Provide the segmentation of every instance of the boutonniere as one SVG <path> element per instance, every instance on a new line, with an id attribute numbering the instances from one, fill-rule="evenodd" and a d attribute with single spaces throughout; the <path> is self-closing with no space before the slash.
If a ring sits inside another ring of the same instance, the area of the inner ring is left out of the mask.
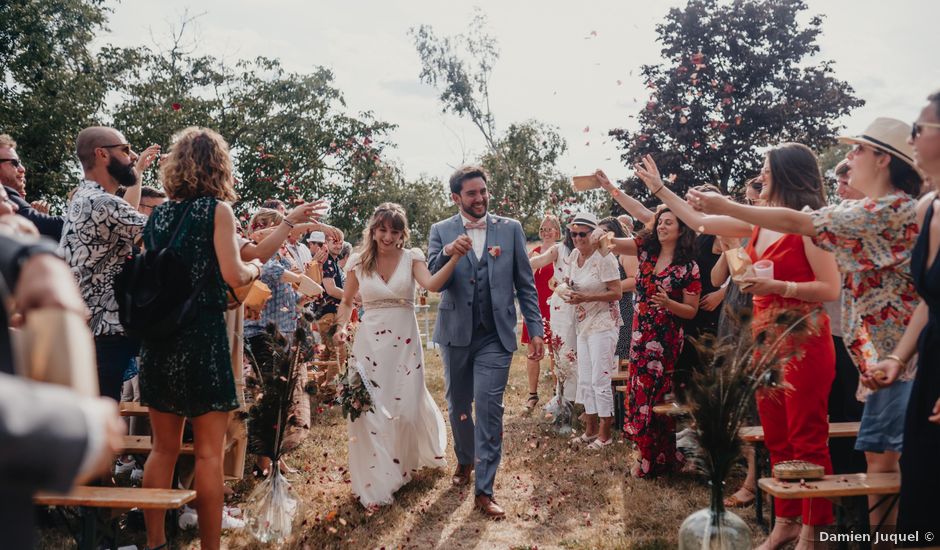
<path id="1" fill-rule="evenodd" d="M 491 246 L 487 248 L 488 252 L 492 257 L 497 258 L 500 256 L 501 252 L 501 247 L 497 245 L 498 246 Z"/>

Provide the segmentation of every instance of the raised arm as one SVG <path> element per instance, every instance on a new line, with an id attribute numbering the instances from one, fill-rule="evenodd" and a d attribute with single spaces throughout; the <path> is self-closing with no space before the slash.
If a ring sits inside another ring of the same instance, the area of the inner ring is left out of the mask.
<path id="1" fill-rule="evenodd" d="M 293 228 L 297 230 L 312 231 L 318 230 L 328 232 L 327 228 L 335 231 L 333 227 L 316 222 L 309 223 L 309 220 L 320 215 L 323 209 L 324 200 L 317 200 L 309 203 L 303 203 L 294 207 L 280 224 L 274 228 L 258 243 L 249 243 L 242 247 L 241 256 L 244 261 L 249 261 L 255 259 L 266 262 L 275 254 L 287 238 Z"/>
<path id="2" fill-rule="evenodd" d="M 236 220 L 233 212 L 228 203 L 220 201 L 216 204 L 215 213 L 213 243 L 222 276 L 226 283 L 233 287 L 243 286 L 261 275 L 261 265 L 244 263 L 241 259 L 236 238 Z"/>
<path id="3" fill-rule="evenodd" d="M 536 271 L 556 261 L 558 254 L 559 244 L 557 244 L 542 253 L 535 254 L 529 257 L 530 265 L 533 271 Z"/>
<path id="4" fill-rule="evenodd" d="M 660 176 L 657 166 L 650 155 L 646 155 L 639 164 L 635 165 L 636 173 L 654 196 L 658 198 L 687 225 L 697 232 L 730 237 L 746 237 L 750 235 L 753 229 L 751 225 L 740 220 L 727 216 L 706 215 L 693 209 L 686 201 L 667 188 Z"/>
<path id="5" fill-rule="evenodd" d="M 416 282 L 425 289 L 432 292 L 438 292 L 442 288 L 444 284 L 450 280 L 452 276 L 457 264 L 463 256 L 456 253 L 435 273 L 431 274 L 426 261 L 419 259 L 413 259 L 413 272 Z"/>
<path id="6" fill-rule="evenodd" d="M 343 295 L 336 314 L 337 329 L 333 338 L 338 342 L 345 342 L 348 338 L 348 327 L 355 298 L 359 291 L 359 282 L 354 269 L 350 269 L 347 273 L 343 289 Z"/>
<path id="7" fill-rule="evenodd" d="M 645 225 L 650 223 L 653 219 L 655 214 L 638 201 L 613 185 L 613 184 L 602 170 L 597 170 L 594 175 L 600 182 L 602 187 L 610 194 L 612 198 L 632 216 Z"/>
<path id="8" fill-rule="evenodd" d="M 807 213 L 784 207 L 753 206 L 737 203 L 717 193 L 703 192 L 695 190 L 690 190 L 690 197 L 695 210 L 711 215 L 725 215 L 767 229 L 788 234 L 798 234 L 812 237 L 817 234 L 811 216 Z"/>

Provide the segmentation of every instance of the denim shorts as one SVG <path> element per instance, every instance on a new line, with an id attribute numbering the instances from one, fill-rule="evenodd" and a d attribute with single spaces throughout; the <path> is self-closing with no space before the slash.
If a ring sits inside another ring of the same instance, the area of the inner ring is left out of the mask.
<path id="1" fill-rule="evenodd" d="M 902 452 L 903 438 L 906 412 L 913 381 L 897 381 L 890 386 L 870 394 L 865 403 L 858 435 L 856 440 L 855 449 L 859 451 L 876 452 L 883 452 L 887 451 Z"/>

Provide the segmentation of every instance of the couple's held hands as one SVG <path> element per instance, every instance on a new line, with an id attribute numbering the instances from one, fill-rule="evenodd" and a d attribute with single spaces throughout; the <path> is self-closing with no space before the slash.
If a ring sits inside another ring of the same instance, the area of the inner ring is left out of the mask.
<path id="1" fill-rule="evenodd" d="M 536 337 L 531 337 L 528 346 L 528 351 L 527 358 L 536 361 L 541 360 L 544 356 L 544 341 L 542 337 L 534 336 Z"/>
<path id="2" fill-rule="evenodd" d="M 453 241 L 444 247 L 443 251 L 446 256 L 451 257 L 464 257 L 473 247 L 473 243 L 471 238 L 464 234 L 465 235 L 460 235 Z"/>

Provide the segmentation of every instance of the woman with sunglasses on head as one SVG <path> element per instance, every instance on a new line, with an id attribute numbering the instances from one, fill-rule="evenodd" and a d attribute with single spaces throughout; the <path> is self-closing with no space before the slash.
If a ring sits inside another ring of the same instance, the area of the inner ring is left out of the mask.
<path id="1" fill-rule="evenodd" d="M 647 228 L 635 238 L 613 239 L 611 250 L 617 254 L 637 256 L 638 264 L 634 302 L 634 326 L 630 356 L 631 361 L 626 396 L 625 433 L 637 446 L 641 456 L 630 472 L 636 477 L 653 477 L 679 470 L 684 461 L 683 455 L 677 451 L 673 417 L 653 414 L 652 407 L 664 401 L 666 395 L 672 391 L 672 375 L 684 340 L 683 321 L 694 317 L 699 307 L 701 287 L 700 277 L 694 249 L 695 232 L 678 218 L 668 207 L 661 206 L 657 210 Z M 592 237 L 595 242 L 606 232 L 599 229 Z"/>
<path id="2" fill-rule="evenodd" d="M 937 259 L 940 246 L 940 201 L 940 89 L 928 97 L 928 102 L 913 125 L 908 143 L 912 145 L 915 164 L 933 185 L 931 191 L 921 198 L 915 211 L 920 232 L 911 255 L 910 270 L 915 286 L 921 298 L 902 337 L 891 352 L 861 377 L 862 382 L 873 388 L 891 387 L 906 372 L 908 363 L 916 356 L 918 364 L 905 418 L 904 447 L 900 462 L 901 480 L 898 521 L 898 533 L 902 535 L 930 532 L 936 534 L 940 527 L 940 517 L 937 513 L 937 496 L 940 492 L 940 472 L 937 468 L 937 450 L 940 445 L 940 320 L 940 263 Z M 919 541 L 906 543 L 908 547 L 935 545 L 921 536 Z"/>
<path id="3" fill-rule="evenodd" d="M 713 195 L 697 194 L 692 198 L 705 212 L 728 215 L 767 228 L 810 237 L 817 246 L 834 254 L 844 275 L 841 302 L 843 340 L 856 367 L 863 373 L 888 356 L 897 344 L 917 304 L 916 292 L 908 268 L 918 228 L 914 209 L 922 180 L 913 165 L 913 151 L 906 142 L 911 126 L 896 119 L 878 118 L 859 136 L 839 138 L 842 142 L 854 145 L 846 157 L 849 169 L 849 189 L 863 193 L 865 199 L 844 201 L 809 212 L 800 212 L 782 208 L 745 207 Z M 860 387 L 857 396 L 865 403 L 855 449 L 865 452 L 869 473 L 897 472 L 903 437 L 903 421 L 915 368 L 909 363 L 899 381 L 874 394 Z M 878 506 L 879 497 L 870 496 L 870 525 L 894 524 L 894 518 L 888 506 Z"/>
<path id="4" fill-rule="evenodd" d="M 820 304 L 838 297 L 840 278 L 834 255 L 817 247 L 808 237 L 773 230 L 728 216 L 704 215 L 666 188 L 651 156 L 647 155 L 636 167 L 636 172 L 653 194 L 676 211 L 679 217 L 702 232 L 729 237 L 751 237 L 746 249 L 753 262 L 764 259 L 773 261 L 774 278 L 746 278 L 741 280 L 754 297 L 752 330 L 755 335 L 783 330 L 775 324 L 780 311 L 795 311 L 807 316 L 806 323 L 812 328 L 804 335 L 787 337 L 782 347 L 800 353 L 782 368 L 786 391 L 761 391 L 758 396 L 758 407 L 772 464 L 787 460 L 802 460 L 823 466 L 827 474 L 832 471 L 828 448 L 827 403 L 835 367 L 835 355 L 829 327 L 830 320 Z M 761 174 L 762 182 L 761 199 L 782 211 L 795 212 L 806 207 L 817 209 L 824 205 L 822 177 L 814 154 L 805 145 L 785 143 L 768 150 Z M 797 549 L 810 549 L 813 543 L 813 526 L 832 524 L 832 505 L 823 499 L 786 500 L 775 499 L 777 522 L 761 549 L 778 548 L 798 538 Z M 735 204 L 718 195 L 693 192 L 689 193 L 694 204 L 702 197 L 720 197 L 722 203 Z M 738 208 L 756 208 L 736 204 Z"/>
<path id="5" fill-rule="evenodd" d="M 551 309 L 548 303 L 554 289 L 550 284 L 554 276 L 554 267 L 552 261 L 548 260 L 535 261 L 542 253 L 547 252 L 555 247 L 561 237 L 561 226 L 557 217 L 552 214 L 546 214 L 541 223 L 539 231 L 541 243 L 529 252 L 530 262 L 532 264 L 540 311 L 546 331 L 545 341 L 550 347 L 552 339 L 549 330 Z M 526 403 L 526 409 L 528 413 L 532 412 L 539 402 L 538 385 L 540 370 L 540 360 L 528 358 L 527 363 L 528 385 L 529 394 Z M 529 343 L 528 329 L 523 325 L 521 341 L 524 345 Z"/>

